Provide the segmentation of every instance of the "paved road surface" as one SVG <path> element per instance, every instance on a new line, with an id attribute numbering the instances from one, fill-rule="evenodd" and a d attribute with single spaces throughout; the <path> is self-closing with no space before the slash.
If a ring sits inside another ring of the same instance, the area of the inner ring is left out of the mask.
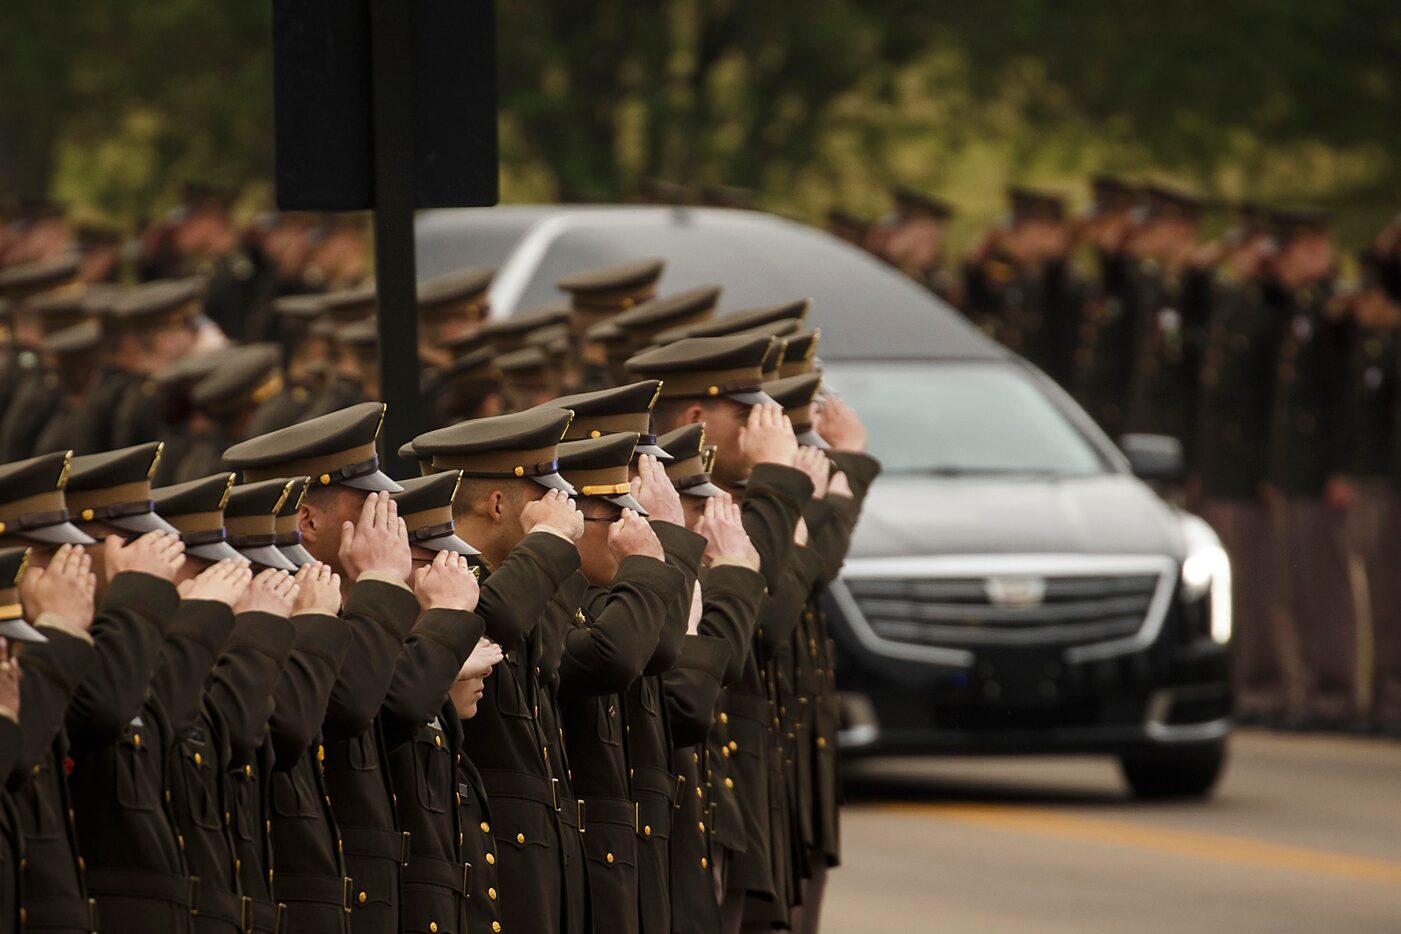
<path id="1" fill-rule="evenodd" d="M 1093 759 L 916 759 L 861 763 L 850 789 L 856 796 L 843 814 L 845 865 L 832 875 L 823 934 L 908 934 L 922 932 L 1071 934 L 1177 932 L 1248 934 L 1401 932 L 1401 743 L 1363 739 L 1242 732 L 1235 737 L 1230 765 L 1215 798 L 1206 803 L 1140 804 L 1129 799 L 1112 762 Z"/>

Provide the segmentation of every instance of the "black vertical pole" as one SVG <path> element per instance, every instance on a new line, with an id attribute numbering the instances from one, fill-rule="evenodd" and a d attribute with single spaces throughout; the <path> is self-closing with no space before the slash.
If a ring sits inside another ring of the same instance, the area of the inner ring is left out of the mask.
<path id="1" fill-rule="evenodd" d="M 389 406 L 381 442 L 391 474 L 402 478 L 416 473 L 416 468 L 399 461 L 397 449 L 421 431 L 422 405 L 417 347 L 418 339 L 414 231 L 413 62 L 413 4 L 402 0 L 371 0 L 375 261 L 379 311 L 379 363 L 381 398 Z"/>

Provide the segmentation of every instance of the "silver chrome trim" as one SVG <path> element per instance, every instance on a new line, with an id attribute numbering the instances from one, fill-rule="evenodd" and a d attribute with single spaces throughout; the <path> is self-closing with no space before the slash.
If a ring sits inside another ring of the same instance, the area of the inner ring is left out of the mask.
<path id="1" fill-rule="evenodd" d="M 993 554 L 847 559 L 841 576 L 856 579 L 925 579 L 1012 576 L 1062 577 L 1088 575 L 1107 576 L 1157 574 L 1158 583 L 1141 627 L 1131 636 L 1067 648 L 1062 655 L 1067 662 L 1076 663 L 1095 661 L 1143 650 L 1158 639 L 1181 573 L 1177 560 L 1165 555 L 1019 554 Z M 876 634 L 858 607 L 841 577 L 828 589 L 862 646 L 875 654 L 968 669 L 976 661 L 974 651 L 926 646 L 914 646 L 887 640 Z"/>

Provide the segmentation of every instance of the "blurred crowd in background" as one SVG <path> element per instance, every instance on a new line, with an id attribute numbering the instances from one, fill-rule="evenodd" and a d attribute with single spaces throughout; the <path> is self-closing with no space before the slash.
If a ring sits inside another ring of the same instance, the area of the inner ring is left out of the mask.
<path id="1" fill-rule="evenodd" d="M 1401 542 L 1401 338 L 1401 221 L 1390 224 L 1356 257 L 1335 248 L 1329 213 L 1312 208 L 1219 202 L 1178 187 L 1097 175 L 1082 210 L 1061 192 L 1011 186 L 1005 217 L 960 255 L 946 242 L 956 205 L 919 190 L 896 189 L 888 213 L 870 218 L 833 208 L 827 216 L 828 231 L 888 262 L 945 299 L 991 337 L 1035 363 L 1081 403 L 1108 434 L 1145 433 L 1173 436 L 1185 451 L 1186 476 L 1165 493 L 1212 521 L 1233 559 L 1236 583 L 1237 677 L 1242 718 L 1281 726 L 1401 732 L 1401 580 L 1392 563 Z M 234 192 L 191 183 L 177 208 L 133 231 L 72 224 L 62 206 L 42 198 L 11 202 L 0 228 L 0 294 L 7 298 L 8 366 L 26 378 L 6 381 L 0 457 L 8 461 L 51 449 L 104 450 L 156 437 L 176 438 L 161 483 L 204 475 L 231 441 L 379 395 L 367 224 L 361 215 L 263 214 L 237 221 Z M 607 366 L 609 335 L 575 333 L 561 308 L 530 310 L 511 323 L 486 323 L 490 269 L 448 288 L 449 301 L 420 294 L 420 355 L 438 423 L 523 408 L 560 392 L 580 350 Z M 751 208 L 761 203 L 755 191 L 643 181 L 634 196 L 640 203 Z M 132 284 L 198 282 L 197 300 L 174 286 L 133 295 Z M 216 369 L 241 374 L 206 385 Z"/>

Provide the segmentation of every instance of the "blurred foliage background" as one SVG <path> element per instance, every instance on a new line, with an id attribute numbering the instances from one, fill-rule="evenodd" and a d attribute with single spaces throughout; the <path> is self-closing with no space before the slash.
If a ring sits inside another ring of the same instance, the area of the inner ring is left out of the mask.
<path id="1" fill-rule="evenodd" d="M 953 237 L 965 241 L 1001 213 L 1003 185 L 1016 180 L 1084 196 L 1084 176 L 1096 169 L 1183 183 L 1220 197 L 1326 204 L 1339 210 L 1341 239 L 1356 246 L 1401 207 L 1401 9 L 1396 0 L 921 0 L 809 0 L 805 4 L 741 0 L 498 0 L 504 201 L 625 200 L 644 178 L 754 188 L 763 207 L 817 220 L 833 204 L 873 216 L 885 209 L 893 182 L 937 192 L 961 208 Z M 238 187 L 248 212 L 272 204 L 270 2 L 256 0 L 6 0 L 0 7 L 0 192 L 51 194 L 71 202 L 78 217 L 133 223 L 173 205 L 187 179 Z"/>

